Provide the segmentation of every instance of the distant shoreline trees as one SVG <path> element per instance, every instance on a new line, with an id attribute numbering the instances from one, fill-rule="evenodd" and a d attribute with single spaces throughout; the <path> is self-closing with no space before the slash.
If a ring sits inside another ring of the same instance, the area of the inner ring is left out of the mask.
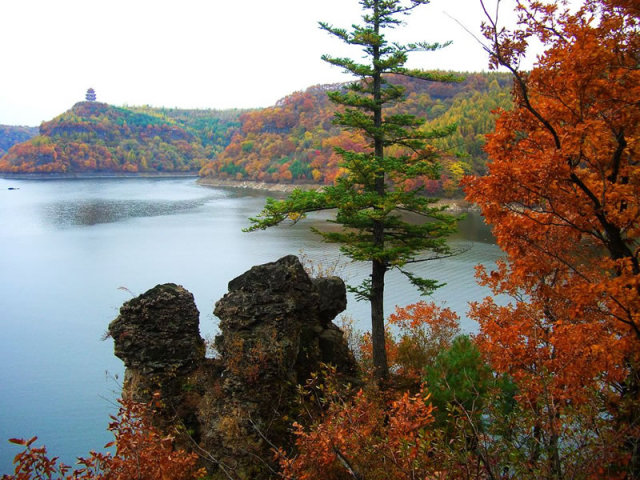
<path id="1" fill-rule="evenodd" d="M 312 86 L 302 92 L 295 92 L 279 101 L 276 105 L 243 113 L 240 117 L 240 128 L 215 158 L 205 164 L 200 176 L 215 178 L 266 183 L 290 183 L 332 185 L 340 174 L 342 159 L 335 150 L 336 146 L 349 150 L 364 148 L 366 142 L 362 135 L 341 128 L 332 121 L 339 106 L 329 100 L 326 92 L 346 88 L 344 84 Z M 512 82 L 508 73 L 466 73 L 464 81 L 453 83 L 428 82 L 400 75 L 384 75 L 390 83 L 401 85 L 406 90 L 402 101 L 386 109 L 387 114 L 413 114 L 427 120 L 422 129 L 443 128 L 453 123 L 458 125 L 456 131 L 446 138 L 434 139 L 433 145 L 445 152 L 439 160 L 442 167 L 437 178 L 422 178 L 414 180 L 416 184 L 424 185 L 426 194 L 433 196 L 462 196 L 457 183 L 464 174 L 485 174 L 486 155 L 483 150 L 484 138 L 494 127 L 494 116 L 490 113 L 497 108 L 510 109 L 512 104 L 510 93 Z"/>

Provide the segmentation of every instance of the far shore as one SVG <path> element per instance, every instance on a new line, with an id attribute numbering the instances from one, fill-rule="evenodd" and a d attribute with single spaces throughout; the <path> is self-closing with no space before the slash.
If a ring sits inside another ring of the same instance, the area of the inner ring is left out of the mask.
<path id="1" fill-rule="evenodd" d="M 200 177 L 197 181 L 198 184 L 210 187 L 219 187 L 263 191 L 284 194 L 292 192 L 294 189 L 311 190 L 320 190 L 324 187 L 318 184 L 296 183 L 273 183 L 245 180 L 222 179 L 209 177 Z M 436 205 L 446 205 L 448 211 L 456 213 L 477 210 L 477 207 L 461 198 L 445 198 L 437 200 Z"/>
<path id="2" fill-rule="evenodd" d="M 43 173 L 39 172 L 33 173 L 16 173 L 0 172 L 0 178 L 11 180 L 13 179 L 22 180 L 45 180 L 50 179 L 54 180 L 71 179 L 91 179 L 114 178 L 198 178 L 197 172 L 80 172 L 62 173 L 58 172 L 48 173 Z"/>
<path id="3" fill-rule="evenodd" d="M 294 189 L 311 190 L 320 190 L 324 187 L 318 184 L 298 183 L 272 183 L 248 180 L 240 180 L 224 179 L 209 177 L 200 177 L 197 181 L 198 184 L 211 187 L 222 187 L 264 191 L 286 193 L 291 193 Z"/>

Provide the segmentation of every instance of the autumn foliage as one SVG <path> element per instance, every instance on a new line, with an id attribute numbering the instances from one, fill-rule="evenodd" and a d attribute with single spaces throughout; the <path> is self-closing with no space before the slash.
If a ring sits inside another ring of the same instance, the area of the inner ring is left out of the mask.
<path id="1" fill-rule="evenodd" d="M 543 9 L 536 3 L 526 9 L 529 28 L 549 43 L 549 48 L 529 75 L 519 74 L 523 84 L 517 83 L 515 90 L 518 108 L 500 115 L 495 133 L 489 136 L 487 149 L 492 160 L 487 177 L 471 179 L 468 183 L 469 198 L 479 204 L 501 247 L 509 256 L 512 283 L 534 287 L 547 297 L 571 300 L 571 317 L 599 315 L 613 331 L 632 342 L 629 347 L 640 339 L 640 297 L 638 290 L 638 256 L 640 179 L 638 175 L 637 156 L 640 111 L 637 107 L 640 79 L 636 56 L 640 42 L 636 16 L 605 1 L 591 1 L 575 15 L 561 15 L 553 4 Z M 520 51 L 508 50 L 508 43 L 497 52 L 506 59 Z M 548 27 L 554 20 L 562 31 L 552 35 Z"/>
<path id="2" fill-rule="evenodd" d="M 21 143 L 14 144 L 0 160 L 0 172 L 15 173 L 54 173 L 109 172 L 137 173 L 152 172 L 186 172 L 197 173 L 205 162 L 220 151 L 229 141 L 232 133 L 238 125 L 236 121 L 240 112 L 203 110 L 197 111 L 164 109 L 116 107 L 94 101 L 78 102 L 68 111 L 41 125 L 38 135 Z"/>
<path id="3" fill-rule="evenodd" d="M 1 480 L 134 480 L 185 480 L 202 478 L 205 474 L 203 469 L 198 468 L 198 455 L 173 449 L 173 437 L 161 433 L 152 425 L 150 405 L 122 400 L 118 415 L 113 417 L 108 429 L 114 434 L 114 441 L 104 446 L 116 448 L 114 454 L 91 451 L 87 458 L 79 458 L 77 467 L 73 468 L 58 461 L 57 457 L 49 458 L 45 447 L 34 447 L 37 436 L 28 440 L 20 439 L 10 439 L 11 443 L 22 446 L 24 450 L 17 454 L 14 460 L 15 470 L 14 475 L 3 475 Z"/>
<path id="4" fill-rule="evenodd" d="M 490 158 L 487 176 L 468 178 L 465 182 L 468 198 L 480 206 L 507 258 L 492 271 L 479 267 L 478 279 L 502 299 L 489 298 L 472 306 L 470 316 L 479 322 L 480 332 L 471 343 L 456 339 L 421 370 L 434 405 L 438 404 L 420 438 L 432 440 L 415 462 L 425 466 L 420 478 L 549 478 L 640 478 L 640 383 L 639 364 L 640 318 L 639 217 L 640 177 L 637 163 L 640 80 L 637 53 L 640 49 L 639 10 L 634 2 L 587 0 L 579 9 L 565 10 L 563 2 L 518 1 L 519 27 L 511 33 L 489 18 L 485 27 L 492 63 L 506 68 L 513 74 L 515 109 L 499 111 L 495 133 L 489 136 L 486 148 Z M 362 412 L 365 392 L 346 406 L 342 400 L 331 403 L 324 421 L 297 431 L 303 453 L 285 465 L 297 474 L 304 472 L 296 461 L 314 465 L 307 442 L 311 437 L 335 445 L 342 437 L 333 436 L 349 412 Z M 315 469 L 340 469 L 344 478 L 366 478 L 370 464 L 349 470 L 364 453 L 358 448 L 366 442 L 362 439 L 344 459 L 326 449 Z M 517 64 L 534 36 L 546 47 L 531 72 L 522 72 Z M 387 415 L 379 427 L 396 416 L 387 399 L 378 397 L 378 405 L 365 404 L 368 411 L 384 408 Z M 394 349 L 405 341 L 418 345 L 419 331 L 412 330 L 406 340 L 390 341 L 389 357 L 399 361 Z M 413 329 L 421 324 L 412 322 L 411 310 L 403 310 L 403 323 Z M 368 424 L 351 424 L 353 429 L 372 431 Z M 438 471 L 427 468 L 431 460 L 437 459 Z"/>
<path id="5" fill-rule="evenodd" d="M 28 140 L 38 134 L 38 129 L 34 127 L 14 126 L 0 125 L 0 158 L 5 155 L 10 148 L 14 145 Z"/>
<path id="6" fill-rule="evenodd" d="M 240 118 L 242 125 L 223 152 L 203 167 L 200 175 L 229 179 L 287 183 L 333 184 L 336 178 L 344 173 L 340 166 L 342 159 L 334 150 L 336 146 L 351 151 L 363 151 L 366 142 L 361 134 L 344 131 L 334 124 L 333 119 L 337 108 L 327 97 L 328 91 L 344 88 L 340 85 L 318 85 L 285 97 L 272 107 L 244 113 Z M 511 101 L 509 94 L 510 80 L 505 74 L 469 74 L 461 84 L 447 84 L 427 83 L 399 76 L 393 76 L 392 81 L 406 88 L 406 100 L 389 108 L 389 114 L 409 114 L 427 118 L 429 127 L 442 127 L 458 122 L 458 130 L 450 137 L 435 142 L 448 154 L 443 160 L 444 169 L 440 178 L 433 180 L 426 178 L 420 179 L 420 186 L 424 186 L 428 193 L 443 193 L 452 194 L 458 191 L 458 181 L 467 173 L 483 173 L 486 156 L 482 149 L 485 134 L 493 128 L 494 122 L 491 111 L 498 107 L 509 108 Z"/>
<path id="7" fill-rule="evenodd" d="M 501 113 L 486 146 L 490 159 L 488 175 L 466 180 L 467 198 L 479 205 L 508 259 L 492 272 L 480 271 L 480 280 L 497 294 L 510 295 L 512 303 L 500 307 L 491 298 L 473 307 L 471 315 L 480 323 L 479 344 L 497 371 L 511 374 L 520 387 L 520 401 L 529 407 L 530 426 L 539 432 L 550 474 L 560 476 L 565 466 L 565 450 L 574 440 L 567 430 L 578 423 L 592 435 L 583 448 L 595 448 L 592 442 L 597 438 L 622 457 L 610 461 L 606 476 L 618 469 L 635 478 L 640 474 L 639 452 L 640 388 L 639 376 L 640 316 L 640 205 L 640 173 L 638 162 L 640 72 L 637 54 L 640 49 L 638 10 L 631 2 L 588 0 L 576 12 L 567 11 L 561 3 L 519 1 L 520 27 L 512 32 L 502 29 L 490 18 L 484 28 L 493 65 L 508 68 L 514 77 L 515 108 Z M 519 71 L 518 62 L 534 37 L 547 47 L 530 73 Z M 600 426 L 603 417 L 611 420 Z"/>
<path id="8" fill-rule="evenodd" d="M 319 382 L 316 375 L 307 386 L 306 394 L 312 397 L 319 396 L 328 407 L 321 419 L 306 427 L 298 423 L 293 424 L 296 437 L 297 455 L 289 457 L 282 451 L 277 452 L 285 478 L 302 480 L 320 478 L 331 480 L 355 478 L 376 480 L 389 479 L 436 478 L 431 476 L 438 468 L 435 459 L 430 458 L 432 437 L 428 429 L 434 420 L 427 393 L 423 390 L 412 396 L 406 392 L 390 398 L 375 389 L 359 390 L 353 395 L 335 382 L 334 374 L 329 373 L 326 382 Z"/>
<path id="9" fill-rule="evenodd" d="M 555 347 L 554 361 L 571 369 L 561 379 L 576 395 L 587 382 L 602 381 L 602 371 L 608 380 L 619 381 L 636 362 L 640 333 L 640 271 L 638 254 L 640 177 L 637 162 L 640 111 L 637 107 L 640 79 L 636 56 L 640 42 L 635 14 L 608 1 L 590 1 L 574 15 L 562 12 L 554 5 L 524 2 L 521 9 L 528 35 L 538 35 L 549 47 L 530 74 L 517 73 L 515 110 L 501 113 L 495 133 L 489 136 L 487 148 L 491 158 L 488 175 L 467 181 L 468 198 L 479 204 L 509 262 L 496 271 L 482 276 L 483 282 L 502 293 L 516 294 L 519 290 L 528 296 L 510 310 L 518 322 L 513 321 L 501 343 L 518 357 L 519 339 L 533 334 L 535 322 L 548 337 L 536 336 L 540 341 L 550 341 Z M 496 38 L 496 62 L 506 62 L 520 54 L 525 33 Z M 500 332 L 499 310 L 488 303 L 475 311 L 489 337 Z M 578 344 L 584 351 L 577 355 L 566 350 Z M 571 355 L 561 361 L 557 355 Z"/>
<path id="10" fill-rule="evenodd" d="M 386 346 L 391 376 L 387 382 L 369 382 L 372 369 L 370 336 L 360 337 L 358 356 L 365 374 L 357 388 L 341 384 L 332 371 L 314 375 L 302 391 L 302 414 L 293 425 L 297 448 L 290 452 L 274 449 L 285 478 L 296 479 L 516 479 L 640 479 L 640 169 L 637 157 L 640 143 L 640 69 L 640 12 L 636 2 L 624 0 L 588 0 L 572 11 L 562 2 L 518 0 L 519 25 L 514 31 L 505 30 L 490 16 L 484 26 L 492 65 L 508 69 L 514 80 L 514 108 L 498 110 L 495 132 L 488 136 L 486 147 L 489 159 L 487 176 L 467 177 L 464 183 L 468 198 L 480 207 L 506 257 L 492 270 L 478 266 L 478 280 L 495 294 L 471 306 L 469 316 L 478 322 L 479 332 L 472 337 L 459 335 L 457 315 L 446 308 L 423 302 L 398 309 L 387 321 Z M 323 155 L 325 145 L 359 141 L 352 135 L 333 136 L 328 114 L 321 123 L 326 134 L 305 139 L 315 152 L 308 158 L 299 156 L 294 131 L 301 118 L 309 128 L 319 128 L 309 117 L 316 96 L 299 94 L 270 111 L 243 116 L 243 130 L 220 157 L 227 162 L 206 167 L 240 178 L 249 175 L 330 182 L 332 172 L 314 171 L 314 159 Z M 194 456 L 171 450 L 169 440 L 144 423 L 134 426 L 122 415 L 116 426 L 116 456 L 94 454 L 75 471 L 59 465 L 29 441 L 13 440 L 26 448 L 17 458 L 16 476 L 2 478 L 148 478 L 131 471 L 157 461 L 171 472 L 168 461 L 182 466 L 188 479 L 196 475 Z M 523 72 L 518 65 L 534 37 L 546 47 L 531 71 Z M 290 155 L 276 171 L 253 152 L 267 144 L 256 140 L 272 138 L 271 159 Z M 409 88 L 408 108 L 418 108 L 419 97 Z M 305 167 L 298 176 L 291 167 L 296 161 Z M 246 154 L 247 163 L 234 162 L 241 151 Z M 40 154 L 53 154 L 43 145 Z"/>
<path id="11" fill-rule="evenodd" d="M 404 387 L 414 389 L 422 383 L 425 368 L 434 362 L 438 354 L 450 347 L 453 340 L 460 332 L 459 325 L 459 318 L 455 312 L 448 308 L 440 306 L 432 302 L 421 301 L 404 307 L 396 307 L 396 311 L 387 318 L 386 337 L 385 347 L 393 382 Z M 370 334 L 366 332 L 357 338 L 357 353 L 361 367 L 371 374 L 373 366 L 372 361 L 372 347 Z"/>
<path id="12" fill-rule="evenodd" d="M 318 85 L 287 96 L 271 107 L 247 111 L 233 110 L 193 110 L 144 107 L 116 107 L 93 101 L 81 102 L 68 111 L 42 124 L 40 135 L 29 141 L 33 134 L 11 138 L 18 127 L 0 127 L 0 172 L 23 173 L 125 172 L 199 172 L 204 176 L 227 179 L 288 183 L 332 184 L 344 172 L 340 166 L 341 158 L 333 149 L 359 150 L 366 143 L 361 135 L 345 132 L 332 123 L 336 108 L 328 99 L 327 91 L 342 87 L 338 85 Z M 459 194 L 458 183 L 464 174 L 485 172 L 484 134 L 493 129 L 494 119 L 490 112 L 497 108 L 510 108 L 510 78 L 502 73 L 469 74 L 462 84 L 423 84 L 409 79 L 395 78 L 394 83 L 402 84 L 407 90 L 407 101 L 389 109 L 392 114 L 410 114 L 427 118 L 430 127 L 443 127 L 457 122 L 458 128 L 450 137 L 434 142 L 449 154 L 443 158 L 443 172 L 439 179 L 424 178 L 407 187 L 424 186 L 428 193 Z"/>

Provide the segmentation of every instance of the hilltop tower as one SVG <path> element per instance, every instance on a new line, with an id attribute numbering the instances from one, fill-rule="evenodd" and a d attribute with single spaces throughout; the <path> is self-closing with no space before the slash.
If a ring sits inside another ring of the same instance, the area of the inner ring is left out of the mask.
<path id="1" fill-rule="evenodd" d="M 86 98 L 86 101 L 92 102 L 96 101 L 96 94 L 93 88 L 89 88 L 86 93 L 85 100 Z"/>

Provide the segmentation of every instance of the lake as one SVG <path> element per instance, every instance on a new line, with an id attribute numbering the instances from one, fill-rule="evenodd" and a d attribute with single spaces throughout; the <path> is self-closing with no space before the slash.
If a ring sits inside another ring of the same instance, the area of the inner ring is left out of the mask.
<path id="1" fill-rule="evenodd" d="M 216 334 L 216 320 L 212 313 L 214 303 L 226 293 L 228 282 L 254 265 L 276 260 L 286 254 L 302 252 L 312 260 L 327 265 L 339 259 L 337 246 L 325 244 L 309 231 L 309 225 L 324 222 L 317 216 L 292 227 L 284 226 L 261 232 L 244 233 L 240 230 L 248 224 L 247 218 L 261 211 L 266 195 L 261 192 L 198 186 L 193 178 L 120 178 L 75 180 L 24 180 L 0 179 L 0 296 L 2 333 L 0 343 L 0 474 L 12 472 L 11 460 L 19 449 L 5 441 L 9 438 L 39 436 L 38 445 L 45 443 L 50 454 L 71 465 L 77 456 L 86 455 L 90 449 L 99 449 L 113 437 L 106 430 L 109 414 L 114 413 L 124 366 L 113 354 L 113 342 L 101 340 L 109 322 L 115 318 L 122 303 L 162 282 L 180 283 L 194 294 L 201 316 L 201 332 L 206 338 Z M 501 255 L 479 214 L 469 214 L 451 244 L 467 251 L 451 258 L 427 262 L 413 271 L 448 284 L 432 296 L 464 316 L 468 301 L 480 299 L 489 293 L 474 282 L 474 266 L 479 263 L 491 264 Z M 418 301 L 419 297 L 401 275 L 389 273 L 385 307 L 390 314 L 394 306 Z M 349 263 L 345 260 L 340 268 L 349 283 L 357 284 L 369 273 L 367 265 Z M 368 328 L 368 306 L 350 299 L 347 312 L 361 329 Z M 474 323 L 463 317 L 463 329 L 473 331 Z"/>

